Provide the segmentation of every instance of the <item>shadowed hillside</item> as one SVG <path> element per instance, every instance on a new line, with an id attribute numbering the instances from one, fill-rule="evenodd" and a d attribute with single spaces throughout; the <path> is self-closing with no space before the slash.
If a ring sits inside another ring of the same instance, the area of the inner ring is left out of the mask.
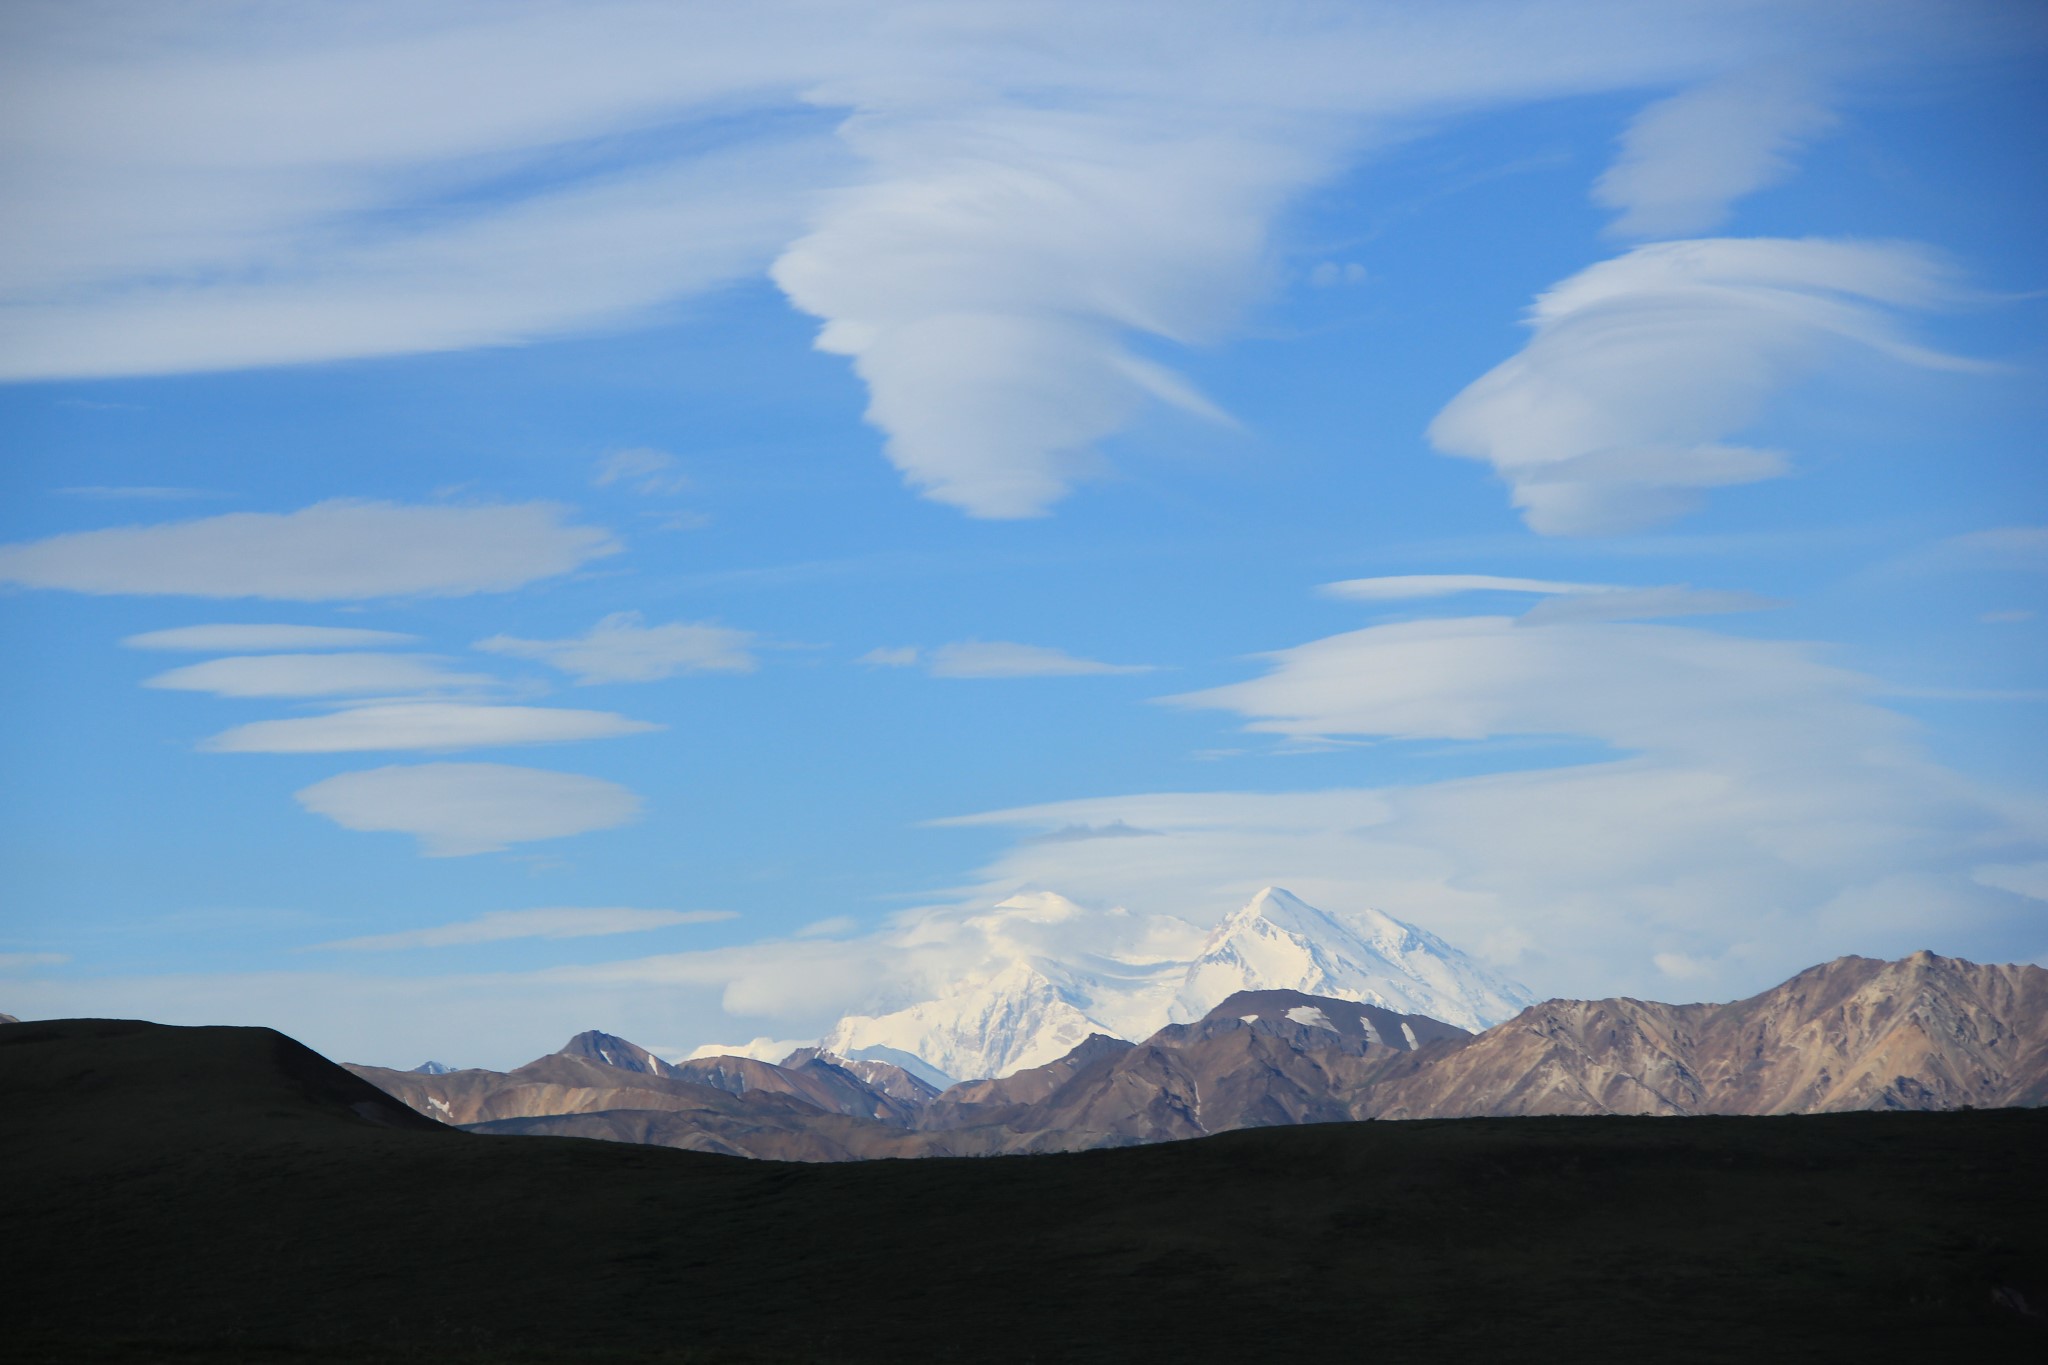
<path id="1" fill-rule="evenodd" d="M 465 1134 L 432 1125 L 272 1031 L 74 1021 L 0 1026 L 0 1215 L 9 1234 L 9 1327 L 0 1352 L 25 1360 L 265 1362 L 504 1361 L 1193 1362 L 1295 1359 L 1668 1361 L 2023 1358 L 2048 1343 L 2043 1320 L 2021 1311 L 2048 1298 L 2048 1112 L 1846 1114 L 1795 1118 L 1572 1118 L 1351 1123 L 1255 1130 L 1161 1146 L 1051 1156 L 799 1166 L 624 1144 Z"/>

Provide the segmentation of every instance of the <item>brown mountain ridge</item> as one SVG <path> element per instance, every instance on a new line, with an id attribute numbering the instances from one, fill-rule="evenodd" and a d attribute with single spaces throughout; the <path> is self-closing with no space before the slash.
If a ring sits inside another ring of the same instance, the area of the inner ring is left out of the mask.
<path id="1" fill-rule="evenodd" d="M 670 1064 L 610 1034 L 583 1033 L 562 1050 L 508 1073 L 471 1070 L 435 1075 L 358 1066 L 349 1068 L 425 1115 L 485 1132 L 594 1137 L 748 1156 L 808 1161 L 920 1156 L 979 1156 L 1141 1145 L 1240 1129 L 1356 1120 L 1565 1115 L 1745 1115 L 2048 1105 L 2048 970 L 2028 965 L 1983 965 L 1923 952 L 1893 963 L 1851 956 L 1812 968 L 1759 995 L 1726 1004 L 1671 1005 L 1627 999 L 1544 1002 L 1477 1036 L 1435 1019 L 1288 991 L 1239 992 L 1199 1021 L 1165 1028 L 1139 1044 L 1096 1034 L 1057 1062 L 997 1079 L 964 1082 L 939 1093 L 899 1068 L 802 1050 L 777 1065 L 730 1056 Z"/>

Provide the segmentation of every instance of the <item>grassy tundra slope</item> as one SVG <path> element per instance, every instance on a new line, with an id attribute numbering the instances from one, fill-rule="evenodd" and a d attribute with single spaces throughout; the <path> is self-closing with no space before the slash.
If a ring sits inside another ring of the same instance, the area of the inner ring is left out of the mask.
<path id="1" fill-rule="evenodd" d="M 226 1362 L 1215 1361 L 1334 1359 L 1657 1361 L 2024 1358 L 2048 1344 L 2039 1308 L 2048 1296 L 2048 1111 L 1842 1114 L 1791 1118 L 1562 1118 L 1334 1124 L 1244 1131 L 1192 1142 L 1064 1155 L 803 1166 L 574 1139 L 486 1137 L 439 1128 L 285 1037 L 263 1029 L 183 1029 L 114 1020 L 0 1025 L 0 1224 L 8 1231 L 8 1308 L 0 1355 L 21 1360 Z"/>

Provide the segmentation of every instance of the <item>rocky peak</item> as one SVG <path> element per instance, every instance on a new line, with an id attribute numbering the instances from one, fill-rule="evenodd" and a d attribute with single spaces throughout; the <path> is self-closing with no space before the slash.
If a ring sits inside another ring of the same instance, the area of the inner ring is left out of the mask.
<path id="1" fill-rule="evenodd" d="M 676 1073 L 674 1067 L 640 1046 L 617 1036 L 591 1029 L 577 1035 L 553 1055 L 577 1058 L 625 1071 L 668 1078 Z"/>

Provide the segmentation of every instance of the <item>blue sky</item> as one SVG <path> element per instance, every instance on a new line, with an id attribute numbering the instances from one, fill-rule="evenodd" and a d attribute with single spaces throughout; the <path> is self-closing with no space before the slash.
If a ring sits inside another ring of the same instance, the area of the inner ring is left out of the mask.
<path id="1" fill-rule="evenodd" d="M 1208 922 L 1270 882 L 1334 909 L 1371 905 L 1431 929 L 1542 993 L 1729 999 L 1838 953 L 2048 956 L 2048 806 L 2044 798 L 2044 109 L 2039 16 L 1999 5 L 1566 3 L 1260 6 L 276 7 L 13 6 L 5 20 L 0 430 L 3 434 L 0 1010 L 274 1024 L 351 1060 L 516 1063 L 591 1025 L 670 1050 L 724 1038 L 812 1036 L 844 1010 L 895 1007 L 990 952 L 980 916 L 1020 888 Z"/>

